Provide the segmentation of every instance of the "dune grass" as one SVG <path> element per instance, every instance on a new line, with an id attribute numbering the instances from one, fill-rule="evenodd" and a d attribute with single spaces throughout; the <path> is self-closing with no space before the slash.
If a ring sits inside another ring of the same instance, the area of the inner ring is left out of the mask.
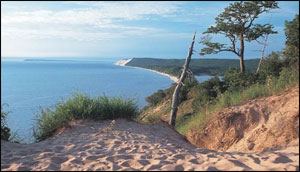
<path id="1" fill-rule="evenodd" d="M 36 118 L 36 124 L 34 128 L 34 137 L 36 141 L 41 141 L 53 135 L 57 129 L 67 125 L 70 121 L 80 119 L 87 119 L 100 120 L 122 118 L 131 119 L 135 118 L 138 114 L 138 109 L 136 101 L 130 99 L 124 100 L 120 97 L 110 98 L 106 96 L 102 96 L 91 98 L 88 94 L 76 93 L 72 97 L 65 101 L 60 102 L 54 105 L 54 108 L 46 108 L 44 109 L 40 107 L 40 114 Z"/>
<path id="2" fill-rule="evenodd" d="M 6 118 L 9 112 L 7 112 L 3 110 L 3 106 L 7 106 L 7 104 L 3 104 L 2 106 L 1 104 L 1 139 L 8 141 L 10 140 L 11 134 L 10 128 L 8 127 L 6 122 Z"/>

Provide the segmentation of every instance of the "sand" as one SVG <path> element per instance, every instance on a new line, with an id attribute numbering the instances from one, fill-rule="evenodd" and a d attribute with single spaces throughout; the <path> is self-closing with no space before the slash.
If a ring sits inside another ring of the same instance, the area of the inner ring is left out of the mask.
<path id="1" fill-rule="evenodd" d="M 290 147 L 280 150 L 269 151 L 254 153 L 226 152 L 220 152 L 204 149 L 197 148 L 189 143 L 165 123 L 160 123 L 153 125 L 146 125 L 137 123 L 123 119 L 118 119 L 111 128 L 111 121 L 79 121 L 75 122 L 68 128 L 51 138 L 41 142 L 32 144 L 19 144 L 11 143 L 1 140 L 1 171 L 14 170 L 71 170 L 90 170 L 95 171 L 110 170 L 168 170 L 172 171 L 191 170 L 299 170 L 299 154 L 298 147 Z"/>
<path id="2" fill-rule="evenodd" d="M 127 66 L 125 65 L 128 63 L 133 59 L 128 59 L 126 60 L 121 60 L 116 62 L 115 65 L 122 66 L 130 67 L 135 68 L 146 70 L 157 73 L 158 74 L 163 75 L 169 77 L 172 81 L 176 83 L 178 82 L 178 78 L 174 76 L 169 75 L 169 74 L 153 70 L 139 67 Z"/>
<path id="3" fill-rule="evenodd" d="M 294 146 L 299 145 L 299 88 L 297 85 L 296 87 L 288 88 L 272 95 L 254 99 L 223 109 L 213 114 L 203 130 L 203 133 L 198 133 L 200 130 L 189 130 L 186 135 L 188 140 L 193 144 L 199 147 L 215 150 L 224 151 L 254 152 L 281 147 Z"/>

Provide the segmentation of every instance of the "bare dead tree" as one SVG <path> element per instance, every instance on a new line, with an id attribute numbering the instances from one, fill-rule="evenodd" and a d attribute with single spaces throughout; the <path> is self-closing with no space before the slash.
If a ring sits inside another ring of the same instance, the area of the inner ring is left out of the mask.
<path id="1" fill-rule="evenodd" d="M 170 117 L 169 125 L 174 126 L 175 126 L 175 122 L 177 113 L 178 105 L 178 98 L 180 89 L 183 84 L 183 82 L 187 74 L 187 73 L 191 73 L 190 69 L 189 68 L 189 64 L 191 60 L 191 57 L 193 53 L 194 39 L 195 41 L 196 32 L 195 32 L 193 37 L 192 42 L 189 48 L 188 54 L 185 62 L 183 66 L 183 69 L 180 77 L 175 88 L 172 98 L 172 103 Z"/>
<path id="2" fill-rule="evenodd" d="M 261 58 L 257 68 L 256 73 L 258 73 L 260 69 L 260 67 L 264 58 L 264 54 L 266 46 L 267 46 L 268 34 L 267 34 L 264 41 L 263 46 Z"/>

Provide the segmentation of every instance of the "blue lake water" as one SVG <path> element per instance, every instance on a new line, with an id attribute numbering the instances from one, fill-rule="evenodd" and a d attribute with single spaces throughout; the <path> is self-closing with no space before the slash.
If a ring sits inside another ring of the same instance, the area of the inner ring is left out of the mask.
<path id="1" fill-rule="evenodd" d="M 39 113 L 39 106 L 44 107 L 48 107 L 64 99 L 65 100 L 74 93 L 79 91 L 90 95 L 91 97 L 105 94 L 107 96 L 120 96 L 124 98 L 136 98 L 139 108 L 141 108 L 146 105 L 145 98 L 160 89 L 166 89 L 172 84 L 172 80 L 165 76 L 145 70 L 127 67 L 113 65 L 118 59 L 74 59 L 76 60 L 52 61 L 34 61 L 12 60 L 5 60 L 1 61 L 1 104 L 6 103 L 10 106 L 4 108 L 5 111 L 10 111 L 7 120 L 8 126 L 22 138 L 27 142 L 32 142 L 32 128 L 35 122 L 34 117 Z M 196 78 L 200 81 L 209 79 L 211 76 L 199 76 Z"/>

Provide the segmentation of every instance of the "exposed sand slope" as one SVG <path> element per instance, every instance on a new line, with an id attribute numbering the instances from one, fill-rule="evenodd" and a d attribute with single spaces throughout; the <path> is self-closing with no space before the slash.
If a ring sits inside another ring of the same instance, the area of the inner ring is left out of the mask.
<path id="1" fill-rule="evenodd" d="M 150 69 L 140 67 L 130 66 L 126 66 L 126 64 L 130 62 L 132 59 L 127 59 L 129 60 L 122 60 L 118 61 L 115 63 L 114 64 L 119 66 L 123 66 L 135 68 L 139 69 L 146 70 L 162 75 L 169 77 L 170 79 L 176 83 L 178 82 L 178 78 L 174 76 L 168 75 L 170 74 L 165 73 Z"/>
<path id="2" fill-rule="evenodd" d="M 190 131 L 187 135 L 188 140 L 192 143 L 200 147 L 214 150 L 231 151 L 253 152 L 282 147 L 291 146 L 299 146 L 299 87 L 288 89 L 278 94 L 267 97 L 252 100 L 240 105 L 227 108 L 214 115 L 207 124 L 204 130 L 204 134 L 198 134 L 197 131 Z"/>
<path id="3" fill-rule="evenodd" d="M 118 61 L 115 63 L 113 64 L 120 66 L 124 66 L 132 60 L 133 59 L 124 59 L 126 60 L 122 60 Z"/>
<path id="4" fill-rule="evenodd" d="M 296 153 L 297 147 L 292 147 L 280 151 L 256 153 L 251 154 L 235 152 L 231 153 L 227 152 L 218 152 L 197 148 L 185 141 L 183 137 L 175 132 L 165 123 L 160 123 L 153 125 L 145 125 L 121 119 L 117 121 L 111 131 L 106 127 L 110 125 L 110 121 L 95 122 L 89 121 L 78 122 L 71 125 L 71 129 L 67 129 L 57 136 L 39 143 L 24 145 L 17 144 L 1 141 L 1 170 L 173 170 L 240 170 L 299 170 L 299 153 Z"/>

